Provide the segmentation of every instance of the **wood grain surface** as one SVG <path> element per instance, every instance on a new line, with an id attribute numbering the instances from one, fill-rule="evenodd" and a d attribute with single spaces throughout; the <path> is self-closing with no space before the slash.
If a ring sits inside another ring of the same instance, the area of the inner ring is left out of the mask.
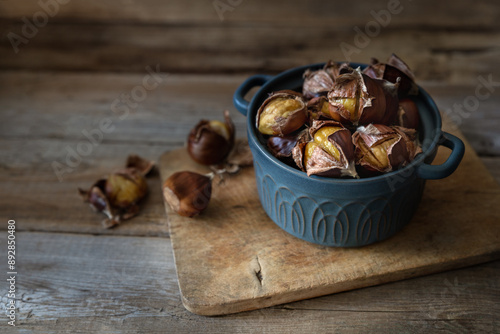
<path id="1" fill-rule="evenodd" d="M 3 316 L 0 325 L 0 331 L 7 333 L 217 333 L 225 332 L 238 333 L 368 332 L 407 332 L 438 331 L 469 332 L 479 329 L 491 333 L 499 326 L 497 297 L 500 290 L 499 279 L 500 261 L 404 281 L 286 304 L 265 309 L 218 317 L 206 317 L 193 314 L 183 307 L 177 282 L 171 244 L 167 238 L 111 236 L 94 236 L 57 233 L 23 232 L 17 234 L 19 242 L 19 260 L 22 265 L 18 277 L 18 323 L 15 330 L 8 326 Z M 6 232 L 0 232 L 0 248 L 6 248 Z M 0 261 L 1 272 L 7 271 L 6 262 Z M 8 287 L 3 279 L 0 286 L 3 292 Z M 2 307 L 5 300 L 2 296 Z"/>
<path id="2" fill-rule="evenodd" d="M 231 110 L 240 137 L 245 135 L 245 120 L 232 106 L 232 93 L 245 78 L 256 73 L 274 74 L 293 66 L 344 58 L 340 43 L 354 43 L 356 27 L 362 29 L 374 18 L 372 13 L 387 9 L 388 0 L 346 2 L 318 1 L 231 1 L 232 9 L 219 16 L 212 1 L 137 1 L 57 0 L 60 6 L 15 52 L 8 35 L 24 36 L 25 22 L 44 19 L 40 1 L 0 0 L 0 214 L 4 220 L 15 219 L 19 244 L 18 327 L 8 327 L 5 316 L 0 316 L 1 333 L 207 333 L 400 332 L 495 332 L 499 328 L 498 315 L 500 311 L 499 261 L 423 277 L 226 316 L 214 317 L 197 316 L 184 309 L 179 291 L 158 173 L 147 180 L 151 191 L 138 216 L 111 230 L 101 229 L 101 216 L 91 211 L 77 196 L 76 187 L 84 187 L 122 165 L 127 155 L 134 152 L 156 161 L 163 152 L 183 147 L 188 130 L 201 118 L 218 118 L 225 109 Z M 359 53 L 353 54 L 353 60 L 365 62 L 373 56 L 383 59 L 391 52 L 401 55 L 416 72 L 419 84 L 431 93 L 442 112 L 451 116 L 495 179 L 500 182 L 500 116 L 498 109 L 500 90 L 495 84 L 489 97 L 481 100 L 465 118 L 453 106 L 473 101 L 481 76 L 499 83 L 500 9 L 495 0 L 461 1 L 400 1 L 403 8 Z M 75 149 L 85 138 L 83 131 L 96 129 L 105 118 L 111 118 L 116 127 L 59 182 L 51 163 L 65 160 L 68 147 Z M 111 107 L 116 99 L 128 96 L 136 86 L 142 85 L 148 67 L 160 67 L 163 81 L 120 122 Z M 6 248 L 6 224 L 0 224 L 0 249 Z M 1 279 L 1 311 L 5 308 L 7 284 Z M 0 261 L 0 271 L 6 272 L 6 261 Z M 499 211 L 495 205 L 490 210 L 494 216 Z"/>

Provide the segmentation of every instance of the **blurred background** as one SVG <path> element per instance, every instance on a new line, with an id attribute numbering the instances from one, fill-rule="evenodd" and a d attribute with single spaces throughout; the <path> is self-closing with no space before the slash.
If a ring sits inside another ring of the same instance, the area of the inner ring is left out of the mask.
<path id="1" fill-rule="evenodd" d="M 48 14 L 47 22 L 40 25 L 38 33 L 25 44 L 20 45 L 20 53 L 13 54 L 11 45 L 4 40 L 0 66 L 4 69 L 71 71 L 114 71 L 124 72 L 143 71 L 143 64 L 159 63 L 163 71 L 171 73 L 233 73 L 278 72 L 291 67 L 329 59 L 342 60 L 346 58 L 340 46 L 343 42 L 358 48 L 352 54 L 352 61 L 368 62 L 373 57 L 384 59 L 394 51 L 410 64 L 420 81 L 437 81 L 450 84 L 471 84 L 479 74 L 498 73 L 497 62 L 500 44 L 498 32 L 500 17 L 500 9 L 497 1 L 444 1 L 418 0 L 334 1 L 317 0 L 307 1 L 217 0 L 186 1 L 136 0 L 107 1 L 57 0 L 22 1 L 4 0 L 0 2 L 3 38 L 9 31 L 22 36 L 23 18 L 35 23 L 44 23 L 42 11 Z M 355 44 L 356 28 L 367 33 L 370 40 L 360 45 Z"/>
<path id="2" fill-rule="evenodd" d="M 399 55 L 414 71 L 419 84 L 434 94 L 442 111 L 453 114 L 459 112 L 452 104 L 461 102 L 469 95 L 474 95 L 479 76 L 490 76 L 500 86 L 500 66 L 497 66 L 500 53 L 500 5 L 495 0 L 466 1 L 400 0 L 352 1 L 323 1 L 203 0 L 194 1 L 128 0 L 114 1 L 50 0 L 28 1 L 1 0 L 0 5 L 0 28 L 2 39 L 0 46 L 0 69 L 22 73 L 50 72 L 54 75 L 71 72 L 77 75 L 112 73 L 144 73 L 147 65 L 159 65 L 162 72 L 170 74 L 223 74 L 248 76 L 257 73 L 277 73 L 292 67 L 329 60 L 367 62 L 374 56 L 383 61 L 392 53 Z M 499 97 L 497 91 L 458 124 L 480 154 L 493 155 L 500 153 L 500 143 L 493 133 L 497 132 L 499 116 L 494 113 Z M 490 124 L 475 121 L 478 117 L 495 119 Z M 202 95 L 208 92 L 197 88 L 193 95 Z"/>

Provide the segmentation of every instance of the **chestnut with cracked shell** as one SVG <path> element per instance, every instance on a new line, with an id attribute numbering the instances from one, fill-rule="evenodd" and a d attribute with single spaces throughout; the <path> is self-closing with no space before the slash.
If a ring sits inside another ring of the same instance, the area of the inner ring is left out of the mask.
<path id="1" fill-rule="evenodd" d="M 400 78 L 400 83 L 398 90 L 399 97 L 404 97 L 408 95 L 416 95 L 418 92 L 418 88 L 415 82 L 414 75 L 406 63 L 393 53 L 385 64 L 372 57 L 372 64 L 364 69 L 363 73 L 372 78 L 379 79 L 383 79 L 388 81 L 394 83 Z"/>
<path id="2" fill-rule="evenodd" d="M 313 175 L 332 177 L 342 177 L 344 176 L 358 178 L 356 171 L 354 161 L 354 148 L 351 139 L 351 132 L 336 121 L 323 121 L 314 120 L 307 136 L 303 135 L 299 140 L 293 151 L 293 156 L 296 163 L 300 169 L 306 172 L 308 176 Z"/>
<path id="3" fill-rule="evenodd" d="M 329 113 L 331 118 L 345 125 L 350 126 L 366 125 L 372 123 L 380 123 L 384 122 L 389 123 L 395 116 L 398 108 L 397 91 L 397 87 L 398 83 L 394 84 L 385 81 L 373 79 L 364 74 L 357 68 L 351 72 L 343 74 L 338 77 L 332 90 L 328 93 L 329 107 Z"/>
<path id="4" fill-rule="evenodd" d="M 371 124 L 366 127 L 362 126 L 357 129 L 352 138 L 355 147 L 356 163 L 369 172 L 389 172 L 405 166 L 413 160 L 417 153 L 422 152 L 416 142 L 416 131 L 412 129 L 408 129 L 396 126 L 390 127 L 379 124 Z"/>
<path id="5" fill-rule="evenodd" d="M 87 202 L 95 211 L 104 213 L 107 217 L 102 223 L 105 228 L 111 228 L 121 223 L 121 221 L 129 219 L 138 214 L 139 210 L 138 203 L 148 194 L 148 188 L 145 177 L 154 167 L 154 162 L 146 160 L 136 155 L 130 155 L 127 160 L 126 168 L 112 173 L 106 177 L 98 180 L 87 190 L 79 188 L 78 190 L 84 202 Z"/>
<path id="6" fill-rule="evenodd" d="M 307 120 L 306 102 L 301 94 L 290 90 L 283 90 L 272 93 L 263 103 L 260 107 L 257 113 L 256 124 L 257 128 L 262 134 L 276 136 L 283 136 L 291 133 L 303 126 Z"/>
<path id="7" fill-rule="evenodd" d="M 418 108 L 416 104 L 413 100 L 407 98 L 399 101 L 399 107 L 396 120 L 398 125 L 404 127 L 413 129 L 417 129 L 420 123 L 420 118 Z"/>
<path id="8" fill-rule="evenodd" d="M 189 132 L 187 143 L 187 150 L 192 159 L 201 164 L 206 165 L 212 165 L 222 163 L 230 152 L 234 144 L 234 126 L 229 114 L 229 110 L 224 112 L 224 122 L 216 120 L 202 120 Z"/>

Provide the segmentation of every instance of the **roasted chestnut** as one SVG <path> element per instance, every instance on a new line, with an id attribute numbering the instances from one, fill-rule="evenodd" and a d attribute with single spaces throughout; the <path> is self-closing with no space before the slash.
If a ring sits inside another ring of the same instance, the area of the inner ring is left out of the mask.
<path id="1" fill-rule="evenodd" d="M 399 107 L 397 117 L 397 124 L 403 127 L 414 129 L 418 128 L 420 122 L 420 118 L 418 108 L 416 104 L 413 100 L 407 98 L 399 101 Z"/>
<path id="2" fill-rule="evenodd" d="M 341 177 L 345 176 L 358 178 L 356 171 L 354 161 L 354 148 L 351 139 L 351 132 L 341 124 L 335 121 L 314 120 L 309 132 L 308 136 L 304 135 L 299 140 L 293 151 L 293 156 L 298 167 L 309 175 L 316 175 L 330 177 Z"/>
<path id="3" fill-rule="evenodd" d="M 260 133 L 267 135 L 282 136 L 289 134 L 303 126 L 307 120 L 306 102 L 301 94 L 290 90 L 283 90 L 272 93 L 263 103 L 259 109 L 257 114 L 256 125 Z"/>
<path id="4" fill-rule="evenodd" d="M 83 201 L 88 203 L 95 211 L 104 213 L 107 217 L 102 223 L 104 227 L 109 228 L 116 226 L 122 221 L 129 219 L 138 214 L 139 210 L 138 203 L 148 194 L 148 188 L 145 177 L 154 167 L 154 162 L 146 160 L 136 155 L 130 155 L 127 160 L 126 168 L 112 173 L 105 178 L 99 179 L 91 186 L 89 190 L 78 189 Z"/>
<path id="5" fill-rule="evenodd" d="M 307 106 L 307 112 L 310 124 L 313 120 L 326 119 L 331 119 L 328 99 L 324 96 L 320 96 L 312 99 L 308 101 Z"/>
<path id="6" fill-rule="evenodd" d="M 229 115 L 229 111 L 225 111 L 224 114 L 225 121 L 223 122 L 216 120 L 202 120 L 189 132 L 187 143 L 187 150 L 192 159 L 201 164 L 206 165 L 212 165 L 222 163 L 230 152 L 234 144 L 234 125 Z"/>
<path id="7" fill-rule="evenodd" d="M 332 90 L 328 94 L 330 118 L 349 126 L 366 125 L 372 123 L 390 122 L 394 119 L 397 112 L 398 105 L 397 94 L 397 87 L 398 83 L 394 84 L 385 81 L 373 79 L 364 74 L 357 68 L 351 72 L 343 74 L 338 77 Z"/>
<path id="8" fill-rule="evenodd" d="M 418 92 L 418 88 L 415 82 L 414 76 L 407 64 L 394 54 L 393 53 L 385 64 L 372 57 L 372 64 L 362 72 L 372 78 L 379 79 L 383 79 L 393 83 L 397 82 L 398 78 L 400 78 L 400 84 L 398 88 L 398 93 L 400 98 L 410 95 L 416 95 Z"/>
<path id="9" fill-rule="evenodd" d="M 164 183 L 163 188 L 163 194 L 166 201 L 172 209 L 172 210 L 182 216 L 193 217 L 204 211 L 207 207 L 210 201 L 212 190 L 212 178 L 208 176 L 193 172 L 187 171 L 173 173 Z"/>
<path id="10" fill-rule="evenodd" d="M 416 131 L 412 129 L 408 129 L 396 126 L 390 127 L 379 124 L 371 124 L 366 127 L 362 126 L 357 129 L 352 138 L 355 147 L 356 163 L 366 170 L 373 172 L 390 172 L 406 165 L 413 160 L 416 154 L 420 152 L 420 149 L 416 142 Z"/>

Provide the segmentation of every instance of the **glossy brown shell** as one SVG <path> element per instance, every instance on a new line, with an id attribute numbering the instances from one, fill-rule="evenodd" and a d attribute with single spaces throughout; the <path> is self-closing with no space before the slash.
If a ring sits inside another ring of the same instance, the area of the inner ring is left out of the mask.
<path id="1" fill-rule="evenodd" d="M 230 138 L 228 140 L 211 128 L 208 120 L 202 120 L 189 132 L 187 143 L 187 150 L 192 159 L 197 162 L 204 165 L 212 165 L 222 163 L 224 159 L 228 156 L 234 144 L 234 125 L 229 115 L 229 111 L 225 111 L 224 116 L 226 125 L 229 131 Z"/>
<path id="2" fill-rule="evenodd" d="M 290 113 L 287 118 L 281 117 L 274 118 L 275 123 L 272 127 L 273 135 L 284 136 L 293 132 L 303 126 L 307 121 L 307 104 L 302 94 L 289 90 L 282 90 L 273 93 L 264 101 L 258 110 L 256 118 L 256 127 L 259 128 L 261 114 L 269 103 L 278 98 L 287 98 L 294 99 L 300 102 L 301 107 Z"/>

